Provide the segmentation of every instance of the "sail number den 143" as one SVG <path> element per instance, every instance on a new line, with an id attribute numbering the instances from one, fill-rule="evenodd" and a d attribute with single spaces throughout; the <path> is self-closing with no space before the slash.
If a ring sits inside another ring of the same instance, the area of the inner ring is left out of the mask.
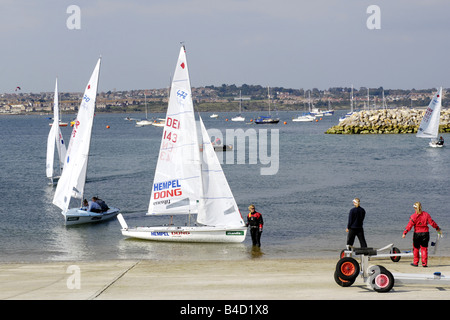
<path id="1" fill-rule="evenodd" d="M 167 117 L 166 124 L 166 128 L 180 129 L 180 122 L 178 119 L 174 119 L 170 117 Z M 170 142 L 175 143 L 177 142 L 177 138 L 178 136 L 175 132 L 167 131 L 169 130 L 164 130 L 163 137 L 163 139 L 169 140 Z"/>
<path id="2" fill-rule="evenodd" d="M 178 119 L 170 118 L 172 117 L 167 117 L 162 139 L 163 147 L 161 150 L 160 155 L 160 159 L 163 160 L 167 161 L 171 161 L 171 156 L 173 144 L 176 144 L 178 140 L 178 134 L 168 129 L 172 129 L 179 130 L 180 128 L 180 122 Z"/>

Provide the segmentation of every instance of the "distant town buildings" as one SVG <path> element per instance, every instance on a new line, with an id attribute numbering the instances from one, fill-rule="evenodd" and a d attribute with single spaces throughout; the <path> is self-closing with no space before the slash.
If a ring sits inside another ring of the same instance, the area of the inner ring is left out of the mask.
<path id="1" fill-rule="evenodd" d="M 257 85 L 245 85 L 239 86 L 225 84 L 219 87 L 211 86 L 192 88 L 194 103 L 199 111 L 224 111 L 237 110 L 240 93 L 243 98 L 242 105 L 244 111 L 261 110 L 268 101 L 268 88 Z M 270 97 L 273 108 L 279 110 L 305 110 L 310 103 L 319 108 L 349 109 L 351 88 L 346 87 L 323 90 L 288 89 L 280 87 L 270 88 Z M 100 92 L 97 97 L 97 112 L 126 112 L 143 111 L 147 105 L 151 112 L 164 112 L 167 107 L 169 92 L 168 88 L 139 90 Z M 353 101 L 355 108 L 377 109 L 386 104 L 388 108 L 401 107 L 424 107 L 428 104 L 434 93 L 435 89 L 413 90 L 384 90 L 384 103 L 383 99 L 383 88 L 369 88 L 369 99 L 367 95 L 367 88 L 353 89 Z M 52 112 L 53 104 L 53 92 L 29 93 L 16 93 L 0 94 L 0 114 L 18 114 L 37 113 L 46 114 Z M 61 92 L 59 96 L 59 106 L 62 113 L 73 113 L 77 112 L 83 93 L 69 93 Z M 444 107 L 450 105 L 444 97 L 443 103 Z"/>

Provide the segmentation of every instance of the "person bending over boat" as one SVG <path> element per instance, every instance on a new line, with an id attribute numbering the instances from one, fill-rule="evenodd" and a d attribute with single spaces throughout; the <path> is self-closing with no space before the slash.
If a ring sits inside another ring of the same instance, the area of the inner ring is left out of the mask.
<path id="1" fill-rule="evenodd" d="M 402 238 L 405 238 L 407 233 L 414 227 L 413 242 L 413 263 L 410 265 L 417 267 L 419 262 L 420 257 L 419 250 L 421 251 L 422 265 L 423 267 L 427 267 L 428 247 L 428 243 L 430 238 L 429 233 L 429 229 L 428 224 L 432 226 L 440 235 L 441 230 L 436 223 L 427 212 L 423 211 L 420 201 L 414 204 L 415 213 L 410 216 L 410 219 L 402 235 Z"/>
<path id="2" fill-rule="evenodd" d="M 438 139 L 437 145 L 444 145 L 444 140 L 442 136 L 440 136 L 439 141 Z"/>
<path id="3" fill-rule="evenodd" d="M 250 226 L 250 232 L 253 246 L 257 246 L 260 247 L 261 245 L 260 240 L 263 229 L 263 224 L 264 224 L 262 215 L 258 212 L 256 212 L 255 207 L 252 203 L 248 208 L 250 212 L 249 213 L 247 217 L 247 227 Z"/>
<path id="4" fill-rule="evenodd" d="M 99 213 L 102 212 L 102 209 L 100 205 L 94 200 L 94 196 L 91 201 L 88 202 L 85 198 L 83 201 L 83 207 L 80 209 L 85 210 L 91 212 Z"/>
<path id="5" fill-rule="evenodd" d="M 92 200 L 88 202 L 85 198 L 83 201 L 83 205 L 82 210 L 86 210 L 86 211 L 98 213 L 105 212 L 109 209 L 105 202 L 102 200 L 96 197 L 92 197 Z"/>
<path id="6" fill-rule="evenodd" d="M 109 208 L 103 200 L 99 198 L 94 196 L 93 198 L 92 196 L 92 201 L 93 201 L 99 205 L 101 210 L 101 212 L 106 212 Z"/>
<path id="7" fill-rule="evenodd" d="M 353 201 L 354 208 L 350 210 L 348 219 L 348 223 L 346 231 L 348 233 L 347 240 L 347 245 L 353 246 L 355 237 L 358 237 L 361 247 L 367 247 L 367 245 L 364 234 L 363 223 L 365 216 L 366 212 L 360 205 L 360 199 L 356 197 Z"/>

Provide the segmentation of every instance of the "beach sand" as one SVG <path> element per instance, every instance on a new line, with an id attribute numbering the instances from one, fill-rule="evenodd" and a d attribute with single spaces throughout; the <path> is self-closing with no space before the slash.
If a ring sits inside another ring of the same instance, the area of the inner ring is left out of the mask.
<path id="1" fill-rule="evenodd" d="M 93 300 L 126 300 L 130 299 L 141 300 L 231 300 L 250 301 L 273 300 L 347 300 L 352 299 L 367 300 L 420 299 L 439 300 L 450 299 L 450 282 L 446 282 L 441 285 L 429 284 L 396 284 L 389 293 L 377 293 L 367 286 L 360 276 L 351 287 L 342 287 L 336 284 L 333 277 L 337 259 L 322 258 L 312 259 L 255 259 L 232 261 L 155 261 L 149 260 L 131 261 L 127 260 L 33 263 L 17 263 L 0 264 L 0 299 L 27 300 Z M 411 259 L 403 257 L 400 262 L 395 263 L 388 259 L 371 259 L 370 264 L 384 265 L 391 273 L 405 273 L 432 274 L 437 271 L 450 277 L 450 257 L 429 257 L 429 268 L 410 266 Z"/>

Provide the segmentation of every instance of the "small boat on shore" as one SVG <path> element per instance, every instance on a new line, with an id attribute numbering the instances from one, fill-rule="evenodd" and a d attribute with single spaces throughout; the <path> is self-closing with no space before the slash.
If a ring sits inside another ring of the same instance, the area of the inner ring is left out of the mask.
<path id="1" fill-rule="evenodd" d="M 166 116 L 166 123 L 163 133 L 153 182 L 147 215 L 153 215 L 184 216 L 188 217 L 189 224 L 176 226 L 172 222 L 168 225 L 148 227 L 129 227 L 122 214 L 117 215 L 123 236 L 141 239 L 159 241 L 194 242 L 242 242 L 245 238 L 247 229 L 211 142 L 210 137 L 199 114 L 199 122 L 195 118 L 185 49 L 182 45 L 179 54 L 171 88 L 169 103 Z M 191 215 L 196 215 L 196 223 L 191 226 Z"/>

